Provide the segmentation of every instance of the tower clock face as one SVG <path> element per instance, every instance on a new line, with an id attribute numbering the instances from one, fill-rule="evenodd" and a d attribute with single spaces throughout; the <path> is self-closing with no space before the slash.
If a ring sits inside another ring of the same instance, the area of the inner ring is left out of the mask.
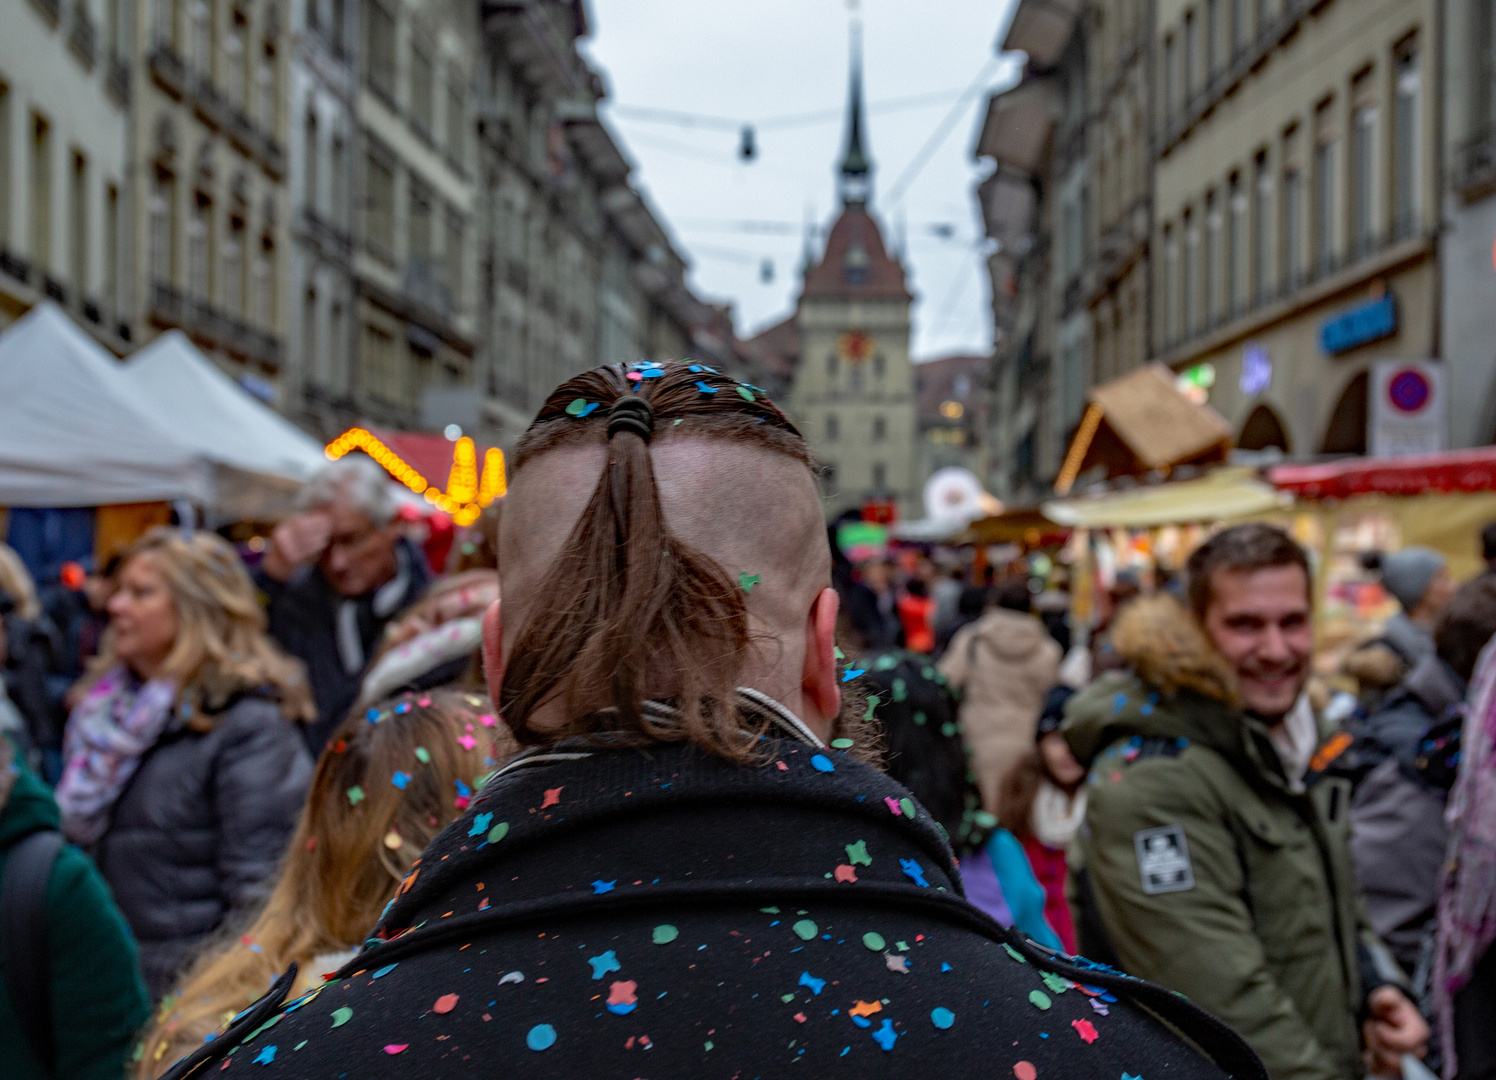
<path id="1" fill-rule="evenodd" d="M 852 364 L 862 363 L 874 355 L 876 344 L 874 336 L 862 330 L 849 330 L 841 333 L 837 340 L 837 354 L 842 361 Z"/>

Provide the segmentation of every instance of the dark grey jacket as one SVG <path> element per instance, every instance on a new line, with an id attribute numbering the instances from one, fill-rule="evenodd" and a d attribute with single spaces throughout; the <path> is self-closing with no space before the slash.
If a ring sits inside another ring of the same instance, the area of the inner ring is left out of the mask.
<path id="1" fill-rule="evenodd" d="M 1447 794 L 1421 776 L 1417 763 L 1424 735 L 1462 703 L 1466 687 L 1456 672 L 1438 656 L 1430 655 L 1417 662 L 1404 679 L 1362 727 L 1355 750 L 1362 764 L 1372 766 L 1355 790 L 1350 809 L 1352 828 L 1351 849 L 1369 920 L 1408 973 L 1417 967 L 1425 929 L 1435 913 L 1448 833 L 1443 816 Z"/>
<path id="2" fill-rule="evenodd" d="M 110 827 L 92 852 L 139 944 L 141 966 L 153 999 L 165 994 L 195 945 L 221 924 L 230 911 L 262 899 L 293 830 L 311 779 L 312 764 L 299 727 L 282 718 L 278 703 L 259 696 L 241 696 L 218 715 L 212 730 L 201 734 L 180 725 L 168 730 L 147 754 L 113 808 Z"/>

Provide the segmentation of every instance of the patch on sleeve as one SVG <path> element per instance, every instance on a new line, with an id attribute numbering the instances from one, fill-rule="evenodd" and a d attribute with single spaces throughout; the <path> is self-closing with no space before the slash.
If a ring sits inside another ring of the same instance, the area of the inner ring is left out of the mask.
<path id="1" fill-rule="evenodd" d="M 1145 894 L 1151 895 L 1192 889 L 1195 883 L 1183 826 L 1172 825 L 1136 832 L 1134 838 L 1142 888 Z"/>

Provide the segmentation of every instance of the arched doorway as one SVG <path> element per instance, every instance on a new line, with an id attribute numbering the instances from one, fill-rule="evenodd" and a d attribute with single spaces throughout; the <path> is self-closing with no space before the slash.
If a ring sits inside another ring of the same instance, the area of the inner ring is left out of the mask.
<path id="1" fill-rule="evenodd" d="M 1369 407 L 1368 392 L 1368 374 L 1362 371 L 1351 379 L 1341 394 L 1329 421 L 1321 450 L 1325 454 L 1365 454 L 1367 450 L 1367 431 Z"/>
<path id="2" fill-rule="evenodd" d="M 1287 435 L 1279 418 L 1270 406 L 1260 403 L 1248 417 L 1240 432 L 1237 441 L 1237 449 L 1255 451 L 1276 448 L 1287 454 L 1291 451 Z"/>

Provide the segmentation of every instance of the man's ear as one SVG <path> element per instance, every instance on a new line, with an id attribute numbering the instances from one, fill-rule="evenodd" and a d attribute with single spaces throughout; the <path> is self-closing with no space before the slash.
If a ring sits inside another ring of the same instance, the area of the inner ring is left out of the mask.
<path id="1" fill-rule="evenodd" d="M 503 673 L 501 601 L 497 599 L 485 611 L 482 621 L 482 646 L 483 668 L 490 696 L 496 708 L 498 703 Z"/>
<path id="2" fill-rule="evenodd" d="M 839 609 L 839 594 L 829 586 L 818 593 L 807 615 L 805 656 L 802 674 L 802 693 L 805 703 L 812 706 L 820 719 L 830 722 L 839 714 L 841 697 L 835 655 L 835 640 L 837 617 Z"/>

